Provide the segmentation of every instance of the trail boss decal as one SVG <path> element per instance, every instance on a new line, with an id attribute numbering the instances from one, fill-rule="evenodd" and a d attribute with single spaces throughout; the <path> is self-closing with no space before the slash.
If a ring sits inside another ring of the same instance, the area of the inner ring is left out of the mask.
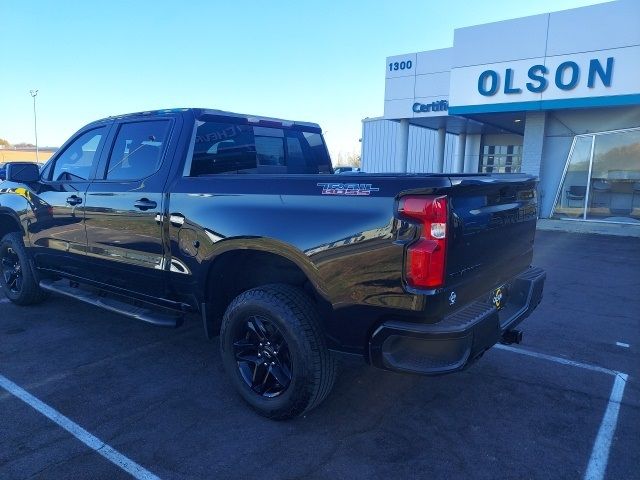
<path id="1" fill-rule="evenodd" d="M 372 184 L 346 183 L 317 183 L 317 186 L 322 187 L 322 195 L 338 195 L 361 196 L 369 196 L 373 192 L 379 191 L 379 188 L 372 187 Z"/>

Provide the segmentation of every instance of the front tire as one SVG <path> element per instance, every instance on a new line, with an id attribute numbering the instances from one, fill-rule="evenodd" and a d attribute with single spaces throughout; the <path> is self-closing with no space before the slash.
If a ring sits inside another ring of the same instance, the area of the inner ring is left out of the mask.
<path id="1" fill-rule="evenodd" d="M 29 258 L 24 245 L 20 232 L 13 232 L 5 235 L 0 241 L 0 285 L 6 297 L 14 303 L 23 306 L 36 304 L 42 302 L 47 296 L 46 292 L 40 288 L 38 282 L 29 262 Z"/>
<path id="2" fill-rule="evenodd" d="M 327 348 L 324 332 L 316 307 L 303 291 L 290 285 L 273 284 L 255 288 L 239 295 L 229 306 L 224 316 L 221 329 L 221 350 L 224 367 L 235 388 L 246 402 L 261 415 L 274 419 L 288 419 L 310 411 L 321 403 L 329 393 L 334 383 L 336 368 L 334 359 Z"/>

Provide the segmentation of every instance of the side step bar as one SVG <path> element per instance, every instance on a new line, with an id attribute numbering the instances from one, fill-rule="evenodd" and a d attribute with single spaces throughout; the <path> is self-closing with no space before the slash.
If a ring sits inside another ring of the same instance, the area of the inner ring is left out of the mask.
<path id="1" fill-rule="evenodd" d="M 109 297 L 102 296 L 89 290 L 71 286 L 68 281 L 63 280 L 55 281 L 44 279 L 39 284 L 42 289 L 69 297 L 104 309 L 122 315 L 158 326 L 176 328 L 182 324 L 184 317 L 180 314 L 161 313 L 150 308 L 138 306 Z"/>

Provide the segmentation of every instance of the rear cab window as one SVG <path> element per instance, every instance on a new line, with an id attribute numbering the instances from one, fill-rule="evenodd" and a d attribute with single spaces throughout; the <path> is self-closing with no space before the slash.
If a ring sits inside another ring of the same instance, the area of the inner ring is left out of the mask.
<path id="1" fill-rule="evenodd" d="M 222 174 L 308 174 L 332 173 L 330 159 L 320 131 L 307 131 L 303 128 L 275 127 L 211 120 L 213 121 L 197 121 L 192 147 L 192 156 L 185 169 L 184 176 L 195 177 Z"/>

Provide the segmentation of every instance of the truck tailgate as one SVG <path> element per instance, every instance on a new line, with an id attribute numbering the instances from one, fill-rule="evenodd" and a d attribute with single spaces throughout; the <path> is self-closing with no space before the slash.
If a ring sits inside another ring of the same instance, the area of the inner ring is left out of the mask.
<path id="1" fill-rule="evenodd" d="M 523 175 L 499 174 L 490 176 L 467 176 L 451 177 L 452 191 L 450 198 L 451 223 L 447 253 L 446 284 L 447 289 L 465 286 L 463 290 L 480 294 L 498 286 L 524 270 L 531 264 L 537 215 L 536 183 L 535 178 Z"/>

